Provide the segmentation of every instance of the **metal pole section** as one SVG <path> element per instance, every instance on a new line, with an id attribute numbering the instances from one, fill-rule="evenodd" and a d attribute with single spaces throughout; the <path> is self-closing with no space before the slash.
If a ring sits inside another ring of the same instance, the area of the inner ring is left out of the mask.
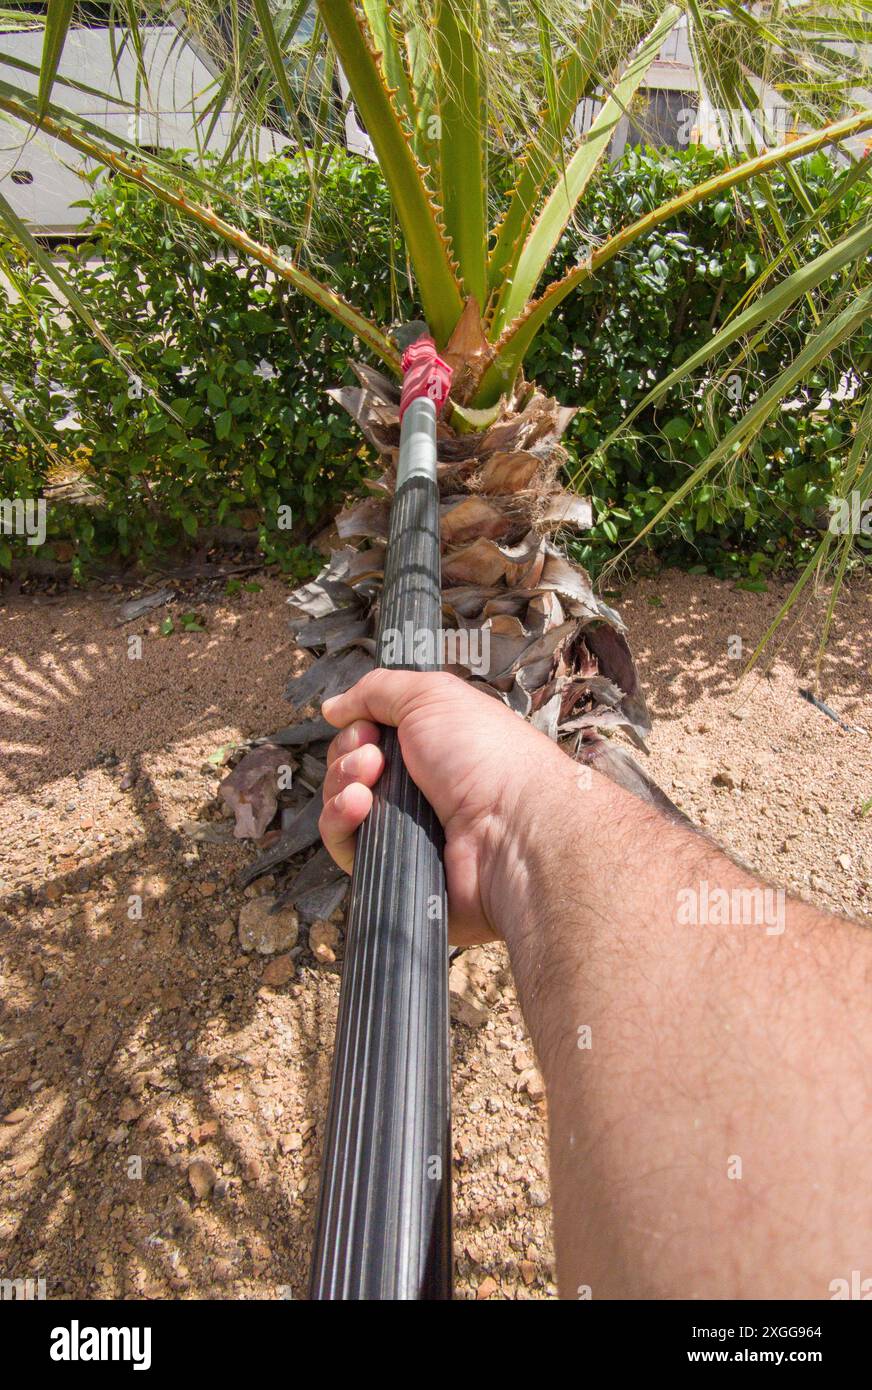
<path id="1" fill-rule="evenodd" d="M 313 1299 L 419 1300 L 451 1298 L 452 1263 L 447 908 L 442 857 L 442 832 L 434 813 L 407 774 L 393 728 L 381 733 L 387 765 L 376 789 L 373 808 L 358 836 L 347 923 L 346 950 L 338 1018 L 311 1283 Z M 432 401 L 421 396 L 410 403 L 403 416 L 396 491 L 392 508 L 377 645 L 381 665 L 431 671 L 440 667 L 441 604 L 438 489 L 436 481 L 436 412 Z"/>

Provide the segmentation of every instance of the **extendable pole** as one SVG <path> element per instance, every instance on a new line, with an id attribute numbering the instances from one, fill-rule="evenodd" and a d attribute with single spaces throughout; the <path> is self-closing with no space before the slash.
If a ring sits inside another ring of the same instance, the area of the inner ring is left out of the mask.
<path id="1" fill-rule="evenodd" d="M 312 1299 L 450 1299 L 452 1276 L 450 1180 L 451 1176 L 447 912 L 440 824 L 406 771 L 395 730 L 383 729 L 381 743 L 387 764 L 374 792 L 373 809 L 358 834 L 347 921 L 346 942 L 311 1281 Z M 441 605 L 438 485 L 436 479 L 436 406 L 423 394 L 404 405 L 395 496 L 392 507 L 377 644 L 380 665 L 420 670 L 439 669 Z"/>

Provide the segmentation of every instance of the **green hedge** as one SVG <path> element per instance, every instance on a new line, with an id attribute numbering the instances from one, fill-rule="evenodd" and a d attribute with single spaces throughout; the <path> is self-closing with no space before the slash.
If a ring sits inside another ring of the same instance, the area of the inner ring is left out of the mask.
<path id="1" fill-rule="evenodd" d="M 65 270 L 117 351 L 111 355 L 85 324 L 61 315 L 39 272 L 18 263 L 15 272 L 20 294 L 1 297 L 0 497 L 40 495 L 56 466 L 24 421 L 66 460 L 82 460 L 103 501 L 99 508 L 53 507 L 48 536 L 56 556 L 72 548 L 76 570 L 111 554 L 150 556 L 220 525 L 257 526 L 263 555 L 299 573 L 311 559 L 286 529 L 287 515 L 313 526 L 357 486 L 370 458 L 350 420 L 324 393 L 346 379 L 351 337 L 317 308 L 120 178 L 94 188 L 88 240 L 65 253 Z M 610 265 L 583 294 L 570 299 L 539 340 L 527 372 L 578 412 L 568 440 L 575 459 L 589 454 L 654 383 L 722 324 L 763 264 L 755 218 L 772 227 L 759 195 L 746 194 L 684 215 Z M 825 506 L 851 430 L 850 402 L 815 413 L 813 400 L 825 384 L 835 385 L 850 362 L 830 361 L 791 411 L 783 411 L 755 444 L 747 473 L 727 486 L 701 488 L 650 541 L 672 561 L 753 575 L 796 558 L 811 542 L 816 515 Z M 299 227 L 306 225 L 305 255 L 314 268 L 328 266 L 333 283 L 384 323 L 416 316 L 405 260 L 379 170 L 351 156 L 337 155 L 315 220 L 309 218 L 308 181 L 298 164 L 284 159 L 237 171 L 237 196 L 261 210 L 247 222 L 257 236 L 296 248 Z M 596 526 L 577 548 L 593 569 L 636 531 L 700 458 L 738 404 L 725 397 L 707 423 L 703 403 L 689 387 L 637 420 L 631 440 L 618 444 L 584 488 L 595 498 Z M 553 274 L 576 257 L 585 238 L 598 237 L 712 171 L 716 156 L 696 149 L 684 154 L 632 154 L 599 178 L 554 259 Z M 812 321 L 805 305 L 742 370 L 744 400 L 773 378 Z M 804 162 L 805 182 L 817 202 L 830 195 L 842 177 L 823 155 Z M 783 179 L 775 179 L 775 193 L 788 229 L 798 226 L 797 202 Z M 826 223 L 834 236 L 855 215 L 857 192 L 850 192 Z M 2 538 L 0 563 L 9 564 L 12 548 Z M 80 430 L 58 427 L 78 415 Z M 819 244 L 812 236 L 802 254 L 812 254 Z"/>
<path id="2" fill-rule="evenodd" d="M 784 245 L 761 190 L 748 188 L 726 201 L 704 204 L 666 223 L 603 270 L 585 293 L 570 297 L 539 339 L 527 362 L 528 370 L 544 387 L 580 409 L 569 436 L 576 457 L 588 457 L 656 383 L 705 343 L 726 322 L 762 269 Z M 837 392 L 843 377 L 861 381 L 872 352 L 872 324 L 830 360 L 770 420 L 732 477 L 703 483 L 645 542 L 667 561 L 728 575 L 757 576 L 800 560 L 813 549 L 850 442 L 856 408 L 850 399 L 818 409 L 824 391 Z M 634 421 L 632 437 L 609 448 L 608 458 L 583 480 L 595 503 L 596 527 L 575 550 L 593 570 L 640 530 L 750 404 L 792 359 L 815 322 L 804 300 L 719 390 L 702 397 L 697 382 L 679 388 Z M 583 206 L 580 227 L 559 246 L 552 266 L 555 277 L 578 259 L 588 237 L 598 240 L 714 173 L 721 159 L 698 146 L 686 152 L 632 152 L 597 184 Z M 809 260 L 854 223 L 865 193 L 856 181 L 838 201 L 821 227 L 805 237 L 796 254 Z M 850 177 L 822 153 L 801 162 L 803 184 L 816 207 L 835 194 Z M 798 232 L 806 218 L 784 173 L 770 185 L 786 236 Z"/>
<path id="3" fill-rule="evenodd" d="M 272 280 L 263 268 L 228 254 L 225 244 L 200 232 L 132 185 L 115 178 L 95 192 L 90 204 L 94 223 L 87 241 L 68 251 L 63 269 L 118 352 L 112 356 L 82 321 L 58 316 L 37 272 L 22 268 L 23 288 L 44 307 L 35 316 L 24 299 L 0 301 L 0 342 L 16 344 L 15 373 L 5 375 L 28 423 L 68 458 L 76 451 L 104 502 L 98 509 L 52 509 L 51 537 L 74 536 L 79 564 L 115 552 L 152 554 L 216 526 L 259 524 L 261 551 L 297 569 L 306 558 L 288 541 L 286 507 L 296 523 L 316 522 L 356 487 L 369 460 L 354 424 L 326 398 L 326 389 L 345 379 L 352 339 L 311 303 Z M 389 223 L 388 204 L 377 169 L 343 160 L 336 170 L 330 213 L 345 236 L 342 255 L 349 255 L 349 233 L 364 207 L 372 207 L 376 238 Z M 1 404 L 4 492 L 39 493 L 56 468 L 22 421 Z M 297 170 L 277 162 L 262 175 L 302 208 L 307 185 Z M 356 274 L 338 265 L 349 292 L 369 295 L 369 265 Z M 58 430 L 74 411 L 82 428 Z"/>

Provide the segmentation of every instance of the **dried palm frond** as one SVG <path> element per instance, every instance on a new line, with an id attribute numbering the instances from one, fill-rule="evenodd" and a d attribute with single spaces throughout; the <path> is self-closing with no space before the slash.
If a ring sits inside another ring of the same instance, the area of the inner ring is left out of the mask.
<path id="1" fill-rule="evenodd" d="M 678 810 L 611 734 L 620 729 L 643 751 L 651 723 L 620 615 L 595 594 L 588 573 L 568 559 L 552 538 L 559 527 L 579 528 L 590 523 L 590 503 L 565 491 L 557 481 L 566 457 L 560 439 L 574 413 L 522 381 L 485 432 L 466 432 L 443 420 L 438 429 L 444 630 L 463 632 L 469 640 L 457 646 L 468 659 L 449 661 L 448 668 L 500 700 L 564 747 L 572 757 L 605 773 L 625 787 L 679 816 Z M 369 482 L 370 496 L 353 501 L 337 518 L 336 530 L 342 542 L 316 579 L 295 589 L 288 600 L 296 612 L 289 625 L 298 645 L 316 654 L 308 668 L 289 682 L 286 695 L 296 712 L 314 711 L 322 700 L 349 687 L 376 664 L 375 642 L 388 521 L 399 447 L 399 399 L 393 382 L 357 363 L 358 387 L 342 387 L 331 394 L 348 410 L 382 458 L 383 472 Z M 283 839 L 246 870 L 246 882 L 301 850 L 301 828 L 310 845 L 317 839 L 314 811 L 302 812 Z M 331 730 L 315 718 L 284 731 L 297 750 L 323 745 Z M 305 891 L 310 860 L 287 891 L 295 901 Z M 280 731 L 270 743 L 285 742 Z"/>

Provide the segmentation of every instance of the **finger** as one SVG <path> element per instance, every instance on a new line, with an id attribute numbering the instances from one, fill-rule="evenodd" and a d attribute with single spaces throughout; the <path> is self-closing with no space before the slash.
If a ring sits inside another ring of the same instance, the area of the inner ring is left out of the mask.
<path id="1" fill-rule="evenodd" d="M 351 873 L 354 859 L 354 845 L 357 830 L 371 809 L 373 799 L 371 790 L 359 783 L 352 783 L 336 796 L 325 802 L 319 821 L 319 828 L 324 845 L 335 862 L 346 872 Z"/>
<path id="2" fill-rule="evenodd" d="M 371 671 L 347 691 L 324 701 L 321 712 L 330 723 L 342 727 L 356 720 L 369 720 L 379 724 L 396 727 L 417 699 L 432 693 L 436 682 L 455 682 L 462 687 L 462 681 L 445 673 L 426 673 L 378 668 Z"/>
<path id="3" fill-rule="evenodd" d="M 328 767 L 339 757 L 365 744 L 377 744 L 380 740 L 380 731 L 377 725 L 367 720 L 357 720 L 346 727 L 332 740 L 327 752 L 327 763 Z"/>
<path id="4" fill-rule="evenodd" d="M 335 796 L 352 783 L 360 783 L 369 788 L 373 787 L 381 774 L 385 761 L 383 751 L 374 743 L 367 743 L 349 753 L 345 754 L 333 762 L 329 768 L 323 784 L 323 797 L 325 802 Z"/>

